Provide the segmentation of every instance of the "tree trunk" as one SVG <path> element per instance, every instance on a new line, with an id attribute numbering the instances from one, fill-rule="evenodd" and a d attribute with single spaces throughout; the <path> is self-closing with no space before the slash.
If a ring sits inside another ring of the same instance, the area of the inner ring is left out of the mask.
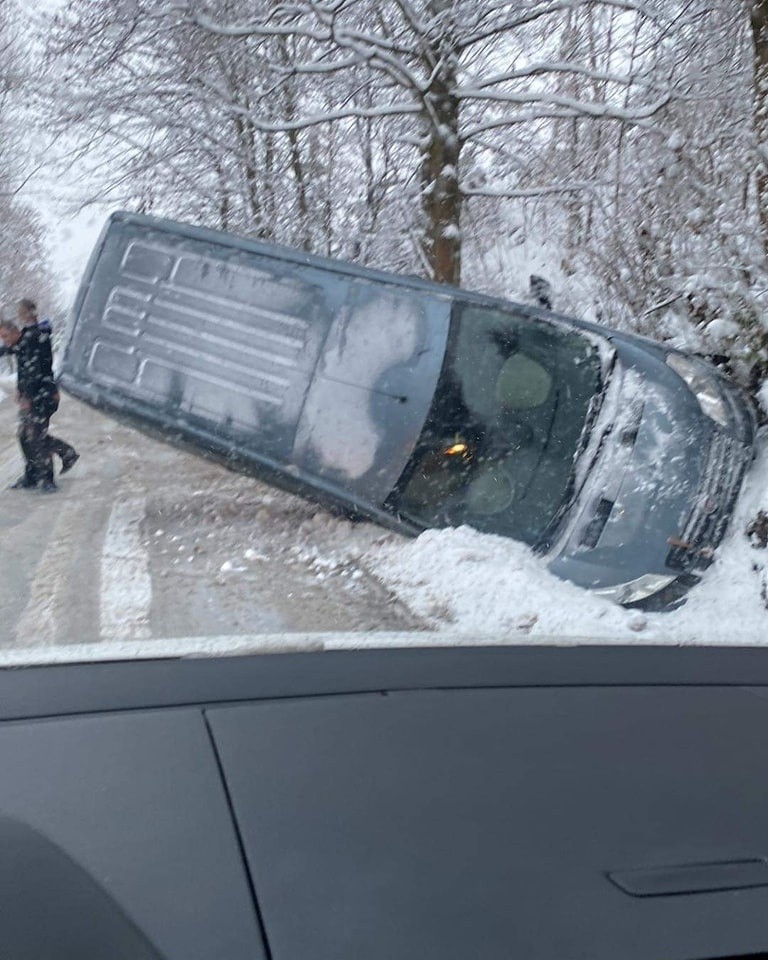
<path id="1" fill-rule="evenodd" d="M 257 236 L 269 240 L 270 226 L 264 222 L 259 195 L 259 179 L 255 156 L 255 133 L 252 124 L 239 113 L 234 119 L 236 133 L 240 148 L 241 166 L 244 182 L 243 187 L 244 199 L 249 221 L 249 227 Z"/>
<path id="2" fill-rule="evenodd" d="M 432 268 L 433 278 L 436 282 L 459 285 L 461 277 L 461 218 L 462 196 L 459 184 L 459 168 L 461 145 L 459 134 L 459 102 L 455 95 L 457 63 L 457 48 L 452 32 L 446 23 L 431 43 L 424 57 L 432 72 L 432 80 L 424 98 L 424 111 L 427 130 L 427 139 L 421 166 L 421 199 L 425 222 L 425 256 Z M 437 16 L 447 13 L 451 0 L 432 0 L 432 12 Z"/>
<path id="3" fill-rule="evenodd" d="M 309 226 L 309 213 L 306 186 L 306 178 L 301 153 L 298 131 L 292 128 L 287 131 L 289 146 L 289 160 L 296 187 L 297 217 L 300 226 L 302 239 L 301 247 L 308 252 L 311 248 L 311 240 Z"/>

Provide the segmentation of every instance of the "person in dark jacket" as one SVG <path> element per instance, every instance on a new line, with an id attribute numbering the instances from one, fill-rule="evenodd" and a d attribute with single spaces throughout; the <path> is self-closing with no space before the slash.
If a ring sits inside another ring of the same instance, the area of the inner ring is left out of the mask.
<path id="1" fill-rule="evenodd" d="M 3 352 L 15 354 L 17 366 L 17 388 L 16 397 L 19 408 L 19 421 L 18 438 L 25 460 L 25 472 L 11 488 L 32 488 L 42 482 L 42 489 L 47 492 L 57 490 L 53 475 L 52 446 L 48 431 L 49 419 L 58 408 L 59 394 L 53 375 L 50 334 L 41 329 L 35 320 L 20 327 L 7 321 L 0 323 L 0 338 L 5 346 Z M 78 456 L 75 450 L 63 441 L 55 440 L 63 459 L 63 468 L 73 465 Z"/>
<path id="2" fill-rule="evenodd" d="M 37 307 L 34 301 L 27 299 L 23 299 L 18 302 L 17 313 L 22 329 L 27 327 L 36 325 L 40 332 L 40 345 L 45 354 L 45 363 L 50 365 L 51 369 L 53 364 L 51 340 L 52 336 L 52 327 L 50 321 L 46 319 L 38 319 Z M 66 473 L 71 469 L 79 458 L 79 454 L 68 443 L 48 433 L 48 441 L 51 453 L 58 456 L 61 460 L 61 473 Z M 57 392 L 56 406 L 58 407 L 58 390 Z"/>

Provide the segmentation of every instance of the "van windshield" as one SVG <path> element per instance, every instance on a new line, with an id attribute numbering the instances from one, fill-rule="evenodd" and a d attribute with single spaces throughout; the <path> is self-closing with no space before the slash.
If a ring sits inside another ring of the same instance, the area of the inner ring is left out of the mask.
<path id="1" fill-rule="evenodd" d="M 455 307 L 444 364 L 424 431 L 389 503 L 400 515 L 425 526 L 455 526 L 466 524 L 483 531 L 511 537 L 538 546 L 572 493 L 574 463 L 583 446 L 602 393 L 600 355 L 588 337 L 554 324 L 493 307 L 457 303 Z"/>

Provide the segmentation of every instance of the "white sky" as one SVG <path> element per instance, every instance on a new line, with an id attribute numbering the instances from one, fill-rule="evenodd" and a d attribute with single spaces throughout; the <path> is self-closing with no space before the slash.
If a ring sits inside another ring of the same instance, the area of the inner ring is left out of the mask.
<path id="1" fill-rule="evenodd" d="M 53 204 L 38 201 L 34 204 L 46 224 L 51 266 L 62 290 L 62 307 L 67 311 L 71 306 L 89 257 L 109 212 L 107 209 L 88 209 L 77 215 L 69 216 L 57 213 Z"/>
<path id="2" fill-rule="evenodd" d="M 65 202 L 66 184 L 59 183 L 55 185 L 46 183 L 31 183 L 21 198 L 36 210 L 43 222 L 49 255 L 49 265 L 60 288 L 62 309 L 67 312 L 71 307 L 91 252 L 111 209 L 105 206 L 98 208 L 94 207 L 78 212 L 72 212 L 71 206 Z"/>
<path id="3" fill-rule="evenodd" d="M 61 288 L 63 309 L 70 308 L 89 256 L 104 222 L 111 211 L 109 207 L 91 208 L 80 213 L 73 212 L 77 207 L 76 201 L 88 191 L 83 182 L 81 166 L 57 177 L 48 171 L 42 171 L 25 186 L 20 199 L 29 204 L 39 213 L 46 228 L 51 268 Z M 31 51 L 37 46 L 36 35 L 43 17 L 54 13 L 64 5 L 65 0 L 33 0 L 27 4 L 20 3 L 19 8 L 29 29 L 27 35 Z M 38 137 L 38 148 L 48 150 L 44 140 Z"/>

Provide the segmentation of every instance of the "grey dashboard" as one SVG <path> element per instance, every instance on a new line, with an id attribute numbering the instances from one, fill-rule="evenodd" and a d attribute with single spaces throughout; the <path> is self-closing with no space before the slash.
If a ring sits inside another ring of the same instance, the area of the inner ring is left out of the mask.
<path id="1" fill-rule="evenodd" d="M 0 957 L 20 960 L 106 956 L 138 960 L 408 958 L 478 958 L 670 960 L 758 956 L 768 947 L 768 766 L 765 762 L 765 729 L 768 722 L 768 655 L 758 649 L 550 648 L 377 651 L 79 665 L 0 671 Z"/>

